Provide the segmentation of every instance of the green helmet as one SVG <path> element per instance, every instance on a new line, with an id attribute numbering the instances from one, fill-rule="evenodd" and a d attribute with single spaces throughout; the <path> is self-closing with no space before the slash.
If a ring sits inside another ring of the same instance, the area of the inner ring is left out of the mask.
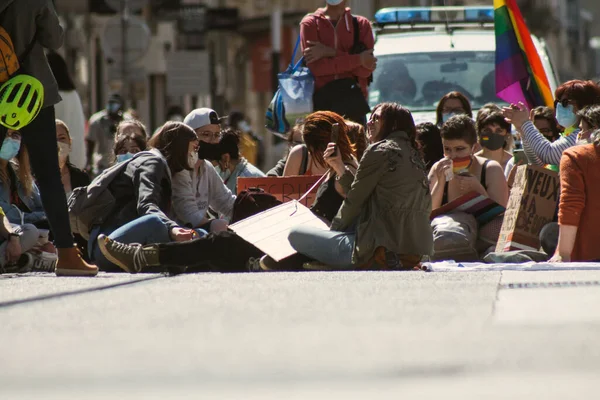
<path id="1" fill-rule="evenodd" d="M 0 87 L 0 124 L 7 128 L 17 130 L 21 129 L 30 123 L 38 114 L 42 107 L 44 100 L 44 89 L 42 83 L 37 79 L 31 76 L 21 74 L 10 79 Z"/>

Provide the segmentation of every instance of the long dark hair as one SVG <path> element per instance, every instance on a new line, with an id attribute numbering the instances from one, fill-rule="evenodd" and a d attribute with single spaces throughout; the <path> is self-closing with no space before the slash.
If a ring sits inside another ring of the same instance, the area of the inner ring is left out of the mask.
<path id="1" fill-rule="evenodd" d="M 381 109 L 381 115 L 380 119 L 381 123 L 381 127 L 376 140 L 383 140 L 390 134 L 393 132 L 400 131 L 406 132 L 414 149 L 419 149 L 419 148 L 416 142 L 416 127 L 411 113 L 408 109 L 397 103 L 388 102 L 378 104 L 372 111 L 374 114 L 376 110 Z"/>
<path id="2" fill-rule="evenodd" d="M 67 65 L 65 61 L 61 55 L 57 53 L 52 51 L 47 54 L 47 59 L 50 66 L 53 74 L 58 84 L 59 90 L 64 91 L 71 91 L 77 89 L 69 73 Z"/>
<path id="3" fill-rule="evenodd" d="M 150 140 L 148 144 L 150 147 L 158 149 L 166 159 L 170 169 L 173 174 L 177 173 L 183 170 L 191 170 L 188 163 L 188 146 L 191 141 L 197 140 L 196 133 L 188 126 L 179 122 L 166 122 L 154 136 Z"/>

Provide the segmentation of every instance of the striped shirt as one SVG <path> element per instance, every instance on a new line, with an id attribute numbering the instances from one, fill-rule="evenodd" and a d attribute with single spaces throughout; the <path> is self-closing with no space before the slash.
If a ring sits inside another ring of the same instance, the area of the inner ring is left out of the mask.
<path id="1" fill-rule="evenodd" d="M 543 165 L 548 164 L 555 165 L 559 165 L 563 151 L 575 145 L 576 143 L 579 130 L 574 130 L 569 136 L 562 136 L 554 142 L 548 141 L 538 130 L 531 121 L 526 121 L 523 125 L 521 129 L 524 150 L 527 157 L 530 162 L 535 165 Z"/>

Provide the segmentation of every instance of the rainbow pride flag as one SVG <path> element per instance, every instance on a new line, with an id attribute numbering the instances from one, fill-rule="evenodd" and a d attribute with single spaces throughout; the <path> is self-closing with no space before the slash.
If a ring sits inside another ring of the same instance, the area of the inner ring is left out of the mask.
<path id="1" fill-rule="evenodd" d="M 515 0 L 494 0 L 494 11 L 496 46 L 496 68 L 495 72 L 496 84 L 496 92 L 498 97 L 510 103 L 522 102 L 530 108 L 543 105 L 553 107 L 553 95 L 545 71 L 530 34 Z"/>

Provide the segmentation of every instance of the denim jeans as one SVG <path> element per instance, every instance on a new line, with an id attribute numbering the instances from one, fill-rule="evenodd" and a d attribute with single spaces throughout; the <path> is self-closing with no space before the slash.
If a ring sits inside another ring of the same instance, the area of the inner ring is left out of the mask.
<path id="1" fill-rule="evenodd" d="M 65 194 L 58 163 L 58 149 L 57 144 L 54 107 L 50 106 L 42 109 L 35 119 L 28 125 L 20 129 L 22 137 L 22 143 L 28 149 L 31 169 L 39 188 L 42 204 L 48 220 L 54 239 L 54 243 L 57 248 L 70 248 L 74 246 L 74 240 L 71 230 Z M 6 134 L 6 128 L 2 127 L 0 131 L 0 143 L 2 143 Z"/>
<path id="2" fill-rule="evenodd" d="M 97 242 L 97 237 L 101 234 L 106 235 L 112 239 L 125 244 L 138 243 L 143 245 L 155 243 L 165 243 L 171 241 L 168 228 L 158 216 L 154 215 L 147 215 L 136 219 L 118 228 L 112 227 L 95 227 L 91 232 L 88 247 L 90 255 L 100 270 L 107 271 L 120 271 L 122 270 L 106 259 L 101 252 Z"/>
<path id="3" fill-rule="evenodd" d="M 354 232 L 340 232 L 300 226 L 292 229 L 288 237 L 290 244 L 297 252 L 315 260 L 331 266 L 347 269 L 352 269 L 354 266 L 352 262 L 352 255 L 355 243 L 356 235 Z"/>

